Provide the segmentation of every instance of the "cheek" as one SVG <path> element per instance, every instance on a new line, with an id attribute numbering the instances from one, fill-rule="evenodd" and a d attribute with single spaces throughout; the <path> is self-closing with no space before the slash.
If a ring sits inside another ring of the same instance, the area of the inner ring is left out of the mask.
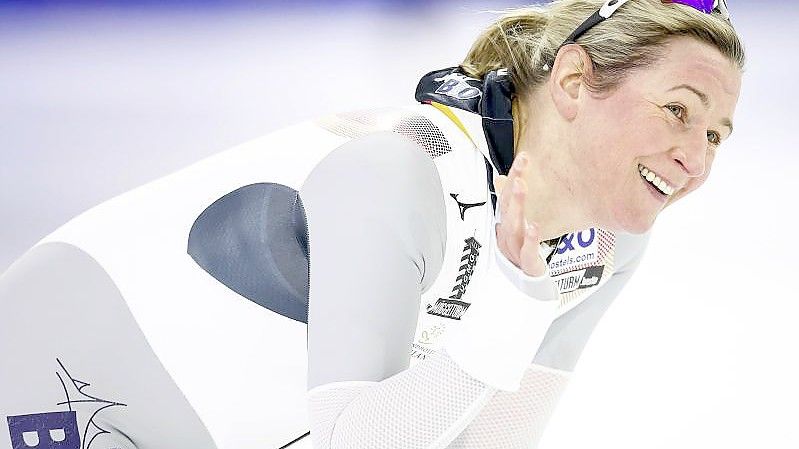
<path id="1" fill-rule="evenodd" d="M 618 162 L 627 165 L 632 161 L 666 151 L 670 147 L 670 143 L 674 139 L 672 126 L 659 111 L 653 111 L 642 108 L 632 114 L 628 111 L 616 117 L 618 121 L 612 128 L 607 129 L 603 141 L 614 150 L 611 157 Z"/>

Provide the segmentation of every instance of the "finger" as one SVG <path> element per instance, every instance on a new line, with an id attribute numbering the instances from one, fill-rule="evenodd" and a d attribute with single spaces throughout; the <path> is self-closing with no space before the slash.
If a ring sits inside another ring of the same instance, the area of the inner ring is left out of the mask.
<path id="1" fill-rule="evenodd" d="M 520 180 L 522 184 L 520 188 L 522 194 L 526 194 L 527 191 L 526 178 L 525 174 L 529 165 L 529 159 L 525 153 L 519 153 L 514 161 L 514 163 L 509 173 L 508 182 L 515 183 L 512 185 L 518 189 L 515 179 L 516 180 Z M 508 199 L 510 204 L 520 199 L 518 196 L 518 190 L 514 189 L 514 195 Z M 523 213 L 523 203 L 521 203 L 521 204 Z"/>
<path id="2" fill-rule="evenodd" d="M 528 165 L 529 159 L 525 152 L 519 152 L 516 156 L 512 165 L 511 170 L 510 176 L 524 176 Z"/>
<path id="3" fill-rule="evenodd" d="M 516 177 L 513 181 L 512 196 L 508 206 L 507 211 L 503 211 L 502 224 L 502 230 L 509 253 L 514 263 L 519 264 L 519 255 L 524 238 L 524 231 L 525 227 L 523 210 L 524 208 L 524 200 L 526 196 L 526 183 L 520 178 Z"/>
<path id="4" fill-rule="evenodd" d="M 507 207 L 507 202 L 505 196 L 506 191 L 508 186 L 508 180 L 507 176 L 501 175 L 494 180 L 495 196 L 496 194 L 497 200 L 495 214 L 500 221 L 505 208 Z"/>
<path id="5" fill-rule="evenodd" d="M 540 234 L 538 228 L 534 223 L 530 223 L 525 232 L 525 237 L 523 245 L 521 249 L 519 266 L 528 276 L 540 276 L 544 274 L 546 269 L 546 263 L 541 257 L 539 252 L 540 240 Z"/>
<path id="6" fill-rule="evenodd" d="M 503 181 L 502 191 L 499 195 L 499 207 L 501 216 L 500 218 L 503 222 L 508 211 L 513 197 L 513 179 L 509 177 L 505 177 Z"/>
<path id="7" fill-rule="evenodd" d="M 502 192 L 507 184 L 508 177 L 504 175 L 498 175 L 494 180 L 494 191 L 497 196 L 500 196 Z"/>
<path id="8" fill-rule="evenodd" d="M 495 231 L 497 238 L 497 246 L 500 251 L 507 256 L 509 252 L 506 245 L 504 235 L 501 231 L 501 224 L 495 224 Z"/>
<path id="9" fill-rule="evenodd" d="M 498 246 L 510 261 L 518 266 L 520 249 L 523 242 L 523 229 L 519 221 L 523 214 L 523 205 L 525 186 L 523 182 L 520 186 L 517 180 L 523 178 L 519 175 L 524 173 L 524 167 L 527 163 L 526 154 L 515 159 L 508 176 L 499 175 L 499 186 L 495 185 L 495 191 L 499 192 L 501 220 L 496 229 Z"/>
<path id="10" fill-rule="evenodd" d="M 517 157 L 513 162 L 512 166 L 507 176 L 505 175 L 501 175 L 497 178 L 500 182 L 500 187 L 497 186 L 495 181 L 495 191 L 499 196 L 501 212 L 504 214 L 513 198 L 512 195 L 502 195 L 502 192 L 512 194 L 513 179 L 519 177 L 520 173 L 524 172 L 522 167 L 527 161 L 527 157 Z M 506 187 L 510 187 L 510 189 L 506 189 Z"/>

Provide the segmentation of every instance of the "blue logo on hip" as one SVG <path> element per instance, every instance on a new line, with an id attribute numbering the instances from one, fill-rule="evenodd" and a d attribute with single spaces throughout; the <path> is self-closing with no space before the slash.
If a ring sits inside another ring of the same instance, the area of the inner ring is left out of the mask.
<path id="1" fill-rule="evenodd" d="M 42 449 L 80 449 L 80 438 L 75 411 L 66 411 L 62 412 L 55 412 L 16 416 L 11 416 L 7 418 L 10 434 L 13 449 L 37 448 Z"/>
<path id="2" fill-rule="evenodd" d="M 55 405 L 66 405 L 70 410 L 13 416 L 7 416 L 8 426 L 12 444 L 12 449 L 89 449 L 97 437 L 110 432 L 102 428 L 99 424 L 97 415 L 107 408 L 127 405 L 118 402 L 106 400 L 92 395 L 85 391 L 90 384 L 75 378 L 69 373 L 60 360 L 56 359 L 60 368 L 56 373 L 62 385 L 66 399 Z M 84 414 L 82 418 L 86 424 L 82 436 L 78 424 L 78 412 L 72 408 L 79 408 Z"/>

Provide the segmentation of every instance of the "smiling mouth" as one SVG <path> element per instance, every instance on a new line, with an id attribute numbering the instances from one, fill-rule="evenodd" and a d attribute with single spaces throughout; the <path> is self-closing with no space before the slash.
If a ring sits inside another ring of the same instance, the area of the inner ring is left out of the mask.
<path id="1" fill-rule="evenodd" d="M 643 180 L 653 187 L 659 192 L 667 197 L 669 197 L 677 190 L 661 178 L 658 174 L 641 164 L 638 165 L 638 170 Z"/>

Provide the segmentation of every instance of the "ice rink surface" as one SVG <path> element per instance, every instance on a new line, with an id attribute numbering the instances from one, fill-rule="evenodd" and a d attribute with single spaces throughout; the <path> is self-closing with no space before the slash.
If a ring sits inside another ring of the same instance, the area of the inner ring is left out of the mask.
<path id="1" fill-rule="evenodd" d="M 176 3 L 168 7 L 126 2 L 96 3 L 22 2 L 0 4 L 0 272 L 40 239 L 73 216 L 109 198 L 226 148 L 292 123 L 331 112 L 386 105 L 412 104 L 416 81 L 426 71 L 458 64 L 481 27 L 494 17 L 481 11 L 512 5 L 508 2 L 404 2 L 333 2 L 323 7 L 307 1 L 291 7 Z M 794 429 L 799 413 L 799 363 L 795 346 L 799 339 L 799 289 L 793 285 L 799 252 L 796 196 L 799 184 L 792 168 L 799 166 L 796 132 L 799 6 L 794 2 L 729 0 L 733 19 L 747 46 L 748 64 L 732 137 L 721 149 L 708 184 L 660 216 L 644 263 L 595 332 L 540 447 L 550 449 L 582 448 L 799 448 L 799 436 Z"/>

